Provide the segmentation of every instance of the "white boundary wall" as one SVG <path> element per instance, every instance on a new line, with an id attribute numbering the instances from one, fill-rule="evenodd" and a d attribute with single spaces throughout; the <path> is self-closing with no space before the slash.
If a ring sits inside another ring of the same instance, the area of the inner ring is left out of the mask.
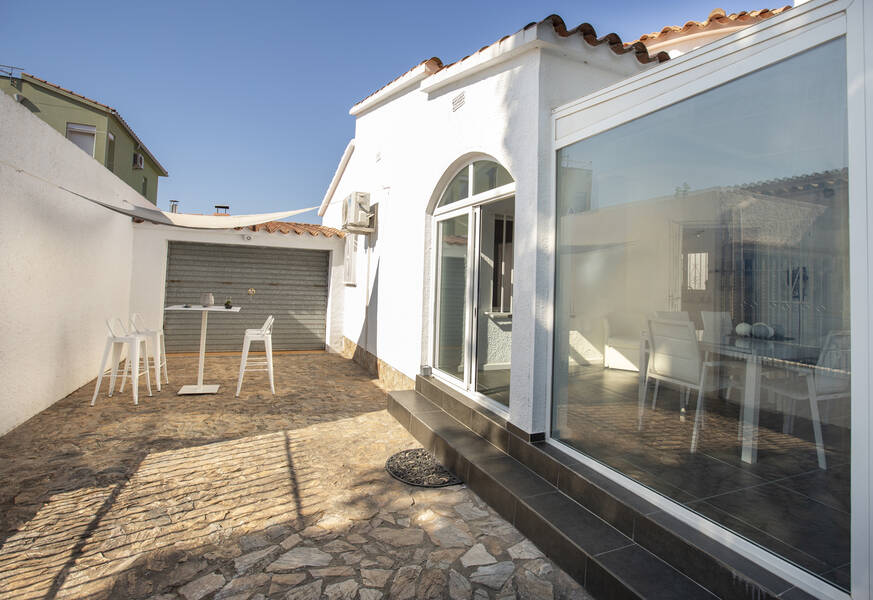
<path id="1" fill-rule="evenodd" d="M 6 433 L 96 377 L 106 339 L 105 319 L 119 317 L 126 321 L 131 312 L 142 312 L 148 324 L 162 323 L 168 240 L 325 250 L 330 252 L 329 294 L 326 338 L 331 350 L 341 351 L 343 308 L 342 262 L 343 240 L 319 236 L 228 230 L 203 231 L 137 223 L 59 188 L 55 184 L 89 197 L 117 203 L 141 198 L 138 193 L 9 96 L 0 93 L 0 321 L 0 436 Z"/>
<path id="2" fill-rule="evenodd" d="M 133 232 L 131 220 L 46 183 L 34 175 L 90 197 L 119 201 L 140 196 L 133 189 L 9 96 L 0 93 L 0 283 L 0 436 L 96 377 L 105 342 L 107 317 L 127 317 L 130 295 L 130 272 Z"/>

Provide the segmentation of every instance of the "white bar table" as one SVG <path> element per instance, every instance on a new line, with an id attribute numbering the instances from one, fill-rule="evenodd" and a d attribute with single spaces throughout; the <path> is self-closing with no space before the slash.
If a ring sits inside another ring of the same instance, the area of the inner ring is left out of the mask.
<path id="1" fill-rule="evenodd" d="M 213 394 L 218 392 L 219 385 L 215 384 L 203 384 L 203 380 L 208 313 L 212 312 L 235 313 L 240 311 L 242 307 L 233 307 L 228 309 L 221 305 L 174 305 L 165 307 L 165 310 L 178 311 L 202 312 L 200 343 L 199 354 L 199 363 L 197 384 L 193 385 L 185 385 L 179 390 L 178 395 Z"/>

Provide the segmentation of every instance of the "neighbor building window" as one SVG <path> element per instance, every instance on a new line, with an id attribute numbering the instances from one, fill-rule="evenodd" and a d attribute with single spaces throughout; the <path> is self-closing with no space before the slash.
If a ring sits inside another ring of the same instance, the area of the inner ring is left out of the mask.
<path id="1" fill-rule="evenodd" d="M 839 587 L 848 587 L 850 568 L 851 362 L 846 40 L 837 39 L 564 147 L 558 150 L 552 437 Z M 644 159 L 633 153 L 646 147 Z"/>
<path id="2" fill-rule="evenodd" d="M 141 192 L 144 197 L 147 197 L 148 189 L 148 181 L 147 177 L 144 176 L 142 179 Z"/>
<path id="3" fill-rule="evenodd" d="M 96 127 L 91 125 L 78 124 L 74 123 L 67 123 L 66 130 L 66 137 L 90 156 L 94 156 L 96 132 Z"/>
<path id="4" fill-rule="evenodd" d="M 105 165 L 108 170 L 114 172 L 115 152 L 115 136 L 111 133 L 107 133 L 107 140 L 106 161 Z"/>

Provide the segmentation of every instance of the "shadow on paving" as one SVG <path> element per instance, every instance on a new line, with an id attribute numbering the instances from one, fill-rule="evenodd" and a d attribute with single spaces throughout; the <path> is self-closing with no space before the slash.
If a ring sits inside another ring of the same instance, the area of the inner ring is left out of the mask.
<path id="1" fill-rule="evenodd" d="M 47 503 L 56 503 L 62 497 L 78 511 L 87 506 L 93 518 L 82 530 L 64 532 L 69 539 L 81 539 L 70 550 L 73 561 L 111 507 L 123 489 L 148 457 L 171 451 L 303 428 L 320 423 L 342 420 L 385 408 L 385 393 L 357 364 L 327 352 L 275 356 L 277 396 L 270 395 L 265 373 L 247 374 L 240 398 L 234 398 L 238 357 L 207 357 L 206 381 L 222 384 L 218 394 L 207 396 L 176 396 L 179 387 L 196 379 L 197 357 L 169 357 L 170 383 L 152 397 L 146 395 L 144 382 L 140 382 L 140 404 L 134 407 L 129 388 L 108 398 L 106 379 L 94 407 L 89 406 L 94 380 L 0 438 L 0 548 L 5 549 L 9 538 L 39 515 Z M 290 490 L 300 508 L 299 492 L 293 484 Z M 85 500 L 80 490 L 98 490 Z M 284 463 L 291 455 L 283 444 Z"/>

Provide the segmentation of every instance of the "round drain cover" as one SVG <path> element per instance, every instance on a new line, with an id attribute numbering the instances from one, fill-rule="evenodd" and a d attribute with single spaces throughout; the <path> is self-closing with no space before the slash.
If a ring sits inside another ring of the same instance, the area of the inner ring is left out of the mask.
<path id="1" fill-rule="evenodd" d="M 456 476 L 439 464 L 427 450 L 419 448 L 419 449 L 404 450 L 393 455 L 387 460 L 385 467 L 389 474 L 400 481 L 411 485 L 425 487 L 443 487 L 463 483 Z"/>

